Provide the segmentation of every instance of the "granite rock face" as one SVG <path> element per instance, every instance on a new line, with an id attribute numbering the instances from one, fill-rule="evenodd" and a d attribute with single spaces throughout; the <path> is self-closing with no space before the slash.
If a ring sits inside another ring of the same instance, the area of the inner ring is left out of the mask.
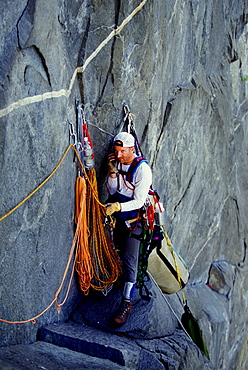
<path id="1" fill-rule="evenodd" d="M 246 351 L 247 335 L 247 237 L 248 200 L 247 191 L 248 173 L 247 169 L 248 55 L 248 5 L 246 0 L 198 1 L 194 0 L 142 1 L 58 0 L 14 0 L 0 5 L 2 20 L 0 27 L 0 156 L 1 218 L 36 188 L 56 167 L 70 142 L 68 121 L 75 123 L 75 97 L 82 102 L 95 148 L 96 166 L 101 201 L 105 200 L 104 180 L 106 173 L 105 159 L 111 139 L 120 129 L 123 117 L 122 105 L 126 102 L 135 116 L 135 127 L 143 150 L 153 170 L 153 187 L 157 189 L 166 210 L 165 226 L 174 244 L 190 268 L 190 280 L 185 291 L 192 311 L 201 325 L 216 368 L 245 369 L 248 362 Z M 16 211 L 0 221 L 0 293 L 1 299 L 0 318 L 9 321 L 23 321 L 36 316 L 52 302 L 61 281 L 72 243 L 74 228 L 74 192 L 76 168 L 72 149 L 52 178 Z M 64 321 L 82 298 L 74 278 L 68 299 L 58 315 L 55 304 L 33 324 L 11 324 L 0 322 L 0 345 L 23 344 L 35 341 L 38 328 L 57 321 Z M 142 5 L 116 36 L 101 44 L 141 3 Z M 57 302 L 63 302 L 69 275 Z M 74 74 L 77 65 L 83 67 L 83 72 Z"/>
<path id="2" fill-rule="evenodd" d="M 133 300 L 133 307 L 130 315 L 126 323 L 122 326 L 114 325 L 112 319 L 121 304 L 122 294 L 122 289 L 113 287 L 105 298 L 102 293 L 86 297 L 76 310 L 71 314 L 71 319 L 77 323 L 82 324 L 86 324 L 109 332 L 127 336 L 131 338 L 146 339 L 151 339 L 161 337 L 165 337 L 173 334 L 179 325 L 177 318 L 171 314 L 171 310 L 161 291 L 156 288 L 156 286 L 150 281 L 145 285 L 149 293 L 149 297 L 143 293 L 142 297 L 138 289 L 136 289 Z"/>

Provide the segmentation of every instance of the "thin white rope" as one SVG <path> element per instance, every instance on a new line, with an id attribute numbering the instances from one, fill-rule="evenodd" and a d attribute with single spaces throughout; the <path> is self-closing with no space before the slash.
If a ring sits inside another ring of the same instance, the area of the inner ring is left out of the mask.
<path id="1" fill-rule="evenodd" d="M 195 344 L 194 342 L 184 327 L 181 321 L 181 320 L 175 311 L 166 297 L 163 293 L 161 289 L 158 285 L 156 281 L 154 279 L 152 275 L 147 271 L 149 276 L 158 289 L 160 293 L 163 298 L 174 315 L 180 324 L 183 330 L 187 336 L 188 337 L 189 337 L 191 341 Z"/>
<path id="2" fill-rule="evenodd" d="M 21 99 L 0 110 L 0 118 L 5 116 L 17 109 L 24 106 L 50 99 L 65 97 L 68 99 L 70 97 L 75 80 L 78 73 L 83 73 L 89 64 L 96 56 L 107 43 L 115 36 L 119 34 L 122 30 L 132 19 L 143 7 L 148 0 L 143 0 L 132 12 L 128 17 L 124 19 L 120 26 L 119 26 L 110 33 L 106 39 L 101 42 L 101 43 L 95 50 L 86 60 L 83 66 L 76 68 L 71 78 L 68 90 L 63 89 L 56 91 L 47 92 L 43 94 L 36 95 L 24 98 Z"/>

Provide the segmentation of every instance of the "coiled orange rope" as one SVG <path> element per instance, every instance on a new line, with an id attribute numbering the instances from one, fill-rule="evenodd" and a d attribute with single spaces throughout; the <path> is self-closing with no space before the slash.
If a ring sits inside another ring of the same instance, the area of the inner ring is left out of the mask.
<path id="1" fill-rule="evenodd" d="M 74 238 L 76 245 L 75 267 L 78 274 L 79 280 L 80 289 L 85 293 L 83 294 L 88 294 L 91 283 L 91 280 L 93 276 L 92 265 L 88 244 L 88 239 L 89 233 L 87 224 L 86 209 L 86 182 L 84 178 L 79 175 L 76 180 L 76 201 L 75 218 L 75 222 L 77 226 Z"/>
<path id="2" fill-rule="evenodd" d="M 33 323 L 46 312 L 56 303 L 58 314 L 62 305 L 64 305 L 68 297 L 75 268 L 78 272 L 80 281 L 80 288 L 87 293 L 89 288 L 87 288 L 91 279 L 90 285 L 95 289 L 100 290 L 105 290 L 117 279 L 119 274 L 120 262 L 117 256 L 104 232 L 104 228 L 102 220 L 105 216 L 105 206 L 99 201 L 97 187 L 95 170 L 92 170 L 87 174 L 76 149 L 72 144 L 70 144 L 56 167 L 48 177 L 35 189 L 17 205 L 6 214 L 0 218 L 0 221 L 2 221 L 16 210 L 37 192 L 55 173 L 59 168 L 71 148 L 74 150 L 81 168 L 87 181 L 87 203 L 85 201 L 85 188 L 79 179 L 80 184 L 76 184 L 76 191 L 81 194 L 80 201 L 76 206 L 76 211 L 75 220 L 79 227 L 77 227 L 67 262 L 60 285 L 54 295 L 54 298 L 48 306 L 41 312 L 35 316 L 29 319 L 20 321 L 11 321 L 0 318 L 0 322 L 4 322 L 10 324 L 22 324 L 30 322 Z M 58 298 L 64 284 L 75 251 L 76 249 L 76 256 L 74 259 L 66 293 L 62 303 L 58 303 Z M 91 231 L 90 235 L 91 247 L 88 254 L 84 247 L 87 246 L 87 239 L 85 233 L 89 233 L 89 229 Z M 86 221 L 92 220 L 88 229 L 84 226 Z M 89 257 L 95 261 L 92 267 Z M 91 204 L 94 209 L 88 209 Z M 86 266 L 85 272 L 83 266 Z M 87 213 L 85 207 L 87 205 Z M 94 276 L 92 279 L 92 272 Z"/>
<path id="3" fill-rule="evenodd" d="M 98 196 L 97 188 L 96 173 L 94 168 L 87 171 L 89 182 L 94 190 L 94 193 L 88 187 L 86 200 L 87 204 L 87 222 L 90 233 L 89 238 L 89 249 L 91 257 L 93 270 L 93 278 L 91 284 L 93 289 L 102 291 L 108 289 L 117 279 L 120 273 L 121 263 L 116 252 L 112 246 L 103 224 L 103 218 L 106 216 L 105 209 L 101 207 L 97 200 Z"/>

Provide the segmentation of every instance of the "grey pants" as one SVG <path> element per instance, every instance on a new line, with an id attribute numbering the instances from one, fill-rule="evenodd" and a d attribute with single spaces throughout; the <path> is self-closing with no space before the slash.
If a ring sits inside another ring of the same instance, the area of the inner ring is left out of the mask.
<path id="1" fill-rule="evenodd" d="M 123 264 L 123 278 L 124 282 L 129 282 L 136 283 L 137 273 L 138 267 L 139 251 L 140 241 L 134 237 L 130 236 L 131 233 L 139 236 L 142 232 L 142 228 L 139 223 L 137 227 L 134 231 L 129 230 L 124 221 L 118 219 L 116 223 L 116 227 L 114 230 L 114 242 L 116 247 L 119 251 L 119 254 Z M 131 225 L 134 226 L 134 224 Z"/>

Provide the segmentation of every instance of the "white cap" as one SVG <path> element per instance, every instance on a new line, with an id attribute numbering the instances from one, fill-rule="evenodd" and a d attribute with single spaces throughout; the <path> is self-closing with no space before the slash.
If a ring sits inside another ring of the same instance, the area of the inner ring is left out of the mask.
<path id="1" fill-rule="evenodd" d="M 121 142 L 123 147 L 134 147 L 135 145 L 134 137 L 129 133 L 125 132 L 121 132 L 115 136 L 114 141 L 114 146 L 116 141 L 120 141 Z"/>

